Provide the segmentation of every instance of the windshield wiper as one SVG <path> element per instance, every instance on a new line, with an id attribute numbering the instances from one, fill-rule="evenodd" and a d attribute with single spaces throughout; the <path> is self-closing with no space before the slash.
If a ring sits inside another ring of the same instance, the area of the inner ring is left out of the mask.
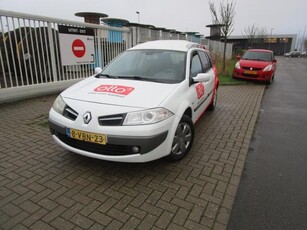
<path id="1" fill-rule="evenodd" d="M 136 76 L 127 76 L 121 75 L 116 77 L 119 77 L 117 78 L 126 79 L 130 79 L 139 80 L 143 80 L 146 78 L 139 76 L 134 75 Z"/>
<path id="2" fill-rule="evenodd" d="M 167 80 L 151 78 L 138 76 L 137 75 L 133 76 L 126 75 L 128 76 L 122 75 L 113 75 L 105 74 L 99 73 L 101 74 L 97 74 L 96 77 L 101 78 L 99 77 L 104 77 L 116 79 L 123 79 L 132 80 L 143 81 L 160 82 L 168 82 Z"/>
<path id="3" fill-rule="evenodd" d="M 144 77 L 138 76 L 117 76 L 118 78 L 123 79 L 129 79 L 141 81 L 151 81 L 158 82 L 158 80 L 153 78 Z"/>
<path id="4" fill-rule="evenodd" d="M 107 74 L 100 73 L 95 76 L 99 78 L 101 77 L 104 77 L 117 79 L 117 76 L 115 76 Z"/>

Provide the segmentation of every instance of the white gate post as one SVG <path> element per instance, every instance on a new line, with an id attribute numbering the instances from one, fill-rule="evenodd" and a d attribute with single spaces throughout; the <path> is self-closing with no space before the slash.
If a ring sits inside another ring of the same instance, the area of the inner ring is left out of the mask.
<path id="1" fill-rule="evenodd" d="M 51 25 L 50 21 L 47 22 L 48 28 L 48 36 L 50 51 L 51 59 L 51 63 L 52 73 L 54 81 L 58 81 L 57 71 L 56 70 L 57 68 L 55 58 L 54 40 L 52 34 Z"/>

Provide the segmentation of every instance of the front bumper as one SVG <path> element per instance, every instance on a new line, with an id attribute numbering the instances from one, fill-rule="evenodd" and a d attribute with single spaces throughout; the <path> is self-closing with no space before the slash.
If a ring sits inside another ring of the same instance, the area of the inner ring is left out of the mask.
<path id="1" fill-rule="evenodd" d="M 150 152 L 156 148 L 160 145 L 166 140 L 169 131 L 165 131 L 161 133 L 149 136 L 128 136 L 112 135 L 108 135 L 108 142 L 106 145 L 96 144 L 74 139 L 71 138 L 66 135 L 66 127 L 59 124 L 49 119 L 49 126 L 51 134 L 55 137 L 58 143 L 65 147 L 70 146 L 72 151 L 81 150 L 99 156 L 105 155 L 106 156 L 122 156 L 133 155 L 137 154 L 142 155 Z"/>
<path id="2" fill-rule="evenodd" d="M 251 80 L 254 81 L 266 82 L 270 81 L 270 80 L 273 76 L 273 72 L 271 71 L 265 71 L 267 72 L 261 71 L 257 71 L 257 73 L 255 74 L 249 74 L 245 73 L 245 70 L 241 69 L 234 69 L 233 72 L 233 77 L 237 79 Z"/>

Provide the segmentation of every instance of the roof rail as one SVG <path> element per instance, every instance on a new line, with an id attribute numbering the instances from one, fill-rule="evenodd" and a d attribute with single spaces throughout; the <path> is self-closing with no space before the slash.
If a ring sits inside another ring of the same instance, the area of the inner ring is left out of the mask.
<path id="1" fill-rule="evenodd" d="M 193 42 L 187 44 L 187 48 L 191 48 L 195 47 L 196 48 L 200 48 L 200 45 L 196 43 L 191 43 Z"/>

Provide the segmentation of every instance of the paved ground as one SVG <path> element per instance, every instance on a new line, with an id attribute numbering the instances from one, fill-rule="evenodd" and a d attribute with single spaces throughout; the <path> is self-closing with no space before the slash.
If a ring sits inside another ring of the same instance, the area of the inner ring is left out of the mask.
<path id="1" fill-rule="evenodd" d="M 278 57 L 276 78 L 271 86 L 265 91 L 265 95 L 261 107 L 261 112 L 246 161 L 246 170 L 244 170 L 228 225 L 229 230 L 248 230 L 284 229 L 307 230 L 307 178 L 307 104 L 307 58 L 288 58 Z"/>
<path id="2" fill-rule="evenodd" d="M 54 143 L 46 126 L 47 115 L 55 96 L 51 96 L 4 105 L 0 105 L 0 186 L 0 229 L 167 229 L 225 229 L 228 221 L 238 186 L 265 87 L 261 85 L 248 85 L 244 86 L 228 86 L 220 87 L 218 108 L 213 112 L 208 113 L 197 123 L 195 143 L 189 155 L 178 163 L 169 163 L 163 159 L 145 164 L 128 164 L 100 161 L 80 156 L 66 151 Z"/>

